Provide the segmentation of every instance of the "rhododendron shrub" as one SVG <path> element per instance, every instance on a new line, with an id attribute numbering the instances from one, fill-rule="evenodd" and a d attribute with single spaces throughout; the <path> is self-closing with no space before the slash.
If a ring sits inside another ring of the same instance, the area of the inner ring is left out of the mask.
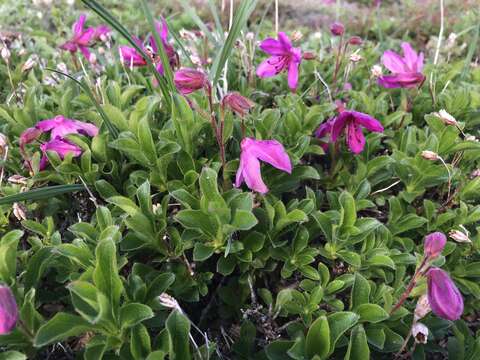
<path id="1" fill-rule="evenodd" d="M 0 15 L 0 201 L 0 359 L 265 359 L 480 359 L 478 328 L 479 287 L 480 153 L 479 131 L 480 83 L 477 12 L 465 2 L 451 3 L 441 13 L 440 2 L 319 1 L 291 3 L 255 0 L 192 2 L 105 1 L 83 0 L 72 5 L 48 1 L 30 1 L 28 11 L 19 6 Z M 11 9 L 8 0 L 1 9 Z"/>

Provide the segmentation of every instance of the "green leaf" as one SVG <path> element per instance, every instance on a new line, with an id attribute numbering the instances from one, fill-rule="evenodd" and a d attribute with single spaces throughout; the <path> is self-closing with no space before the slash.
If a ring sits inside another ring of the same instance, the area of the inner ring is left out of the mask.
<path id="1" fill-rule="evenodd" d="M 335 350 L 335 346 L 340 337 L 341 336 L 358 322 L 360 316 L 352 312 L 337 312 L 328 316 L 328 321 L 330 329 L 330 355 Z"/>
<path id="2" fill-rule="evenodd" d="M 360 316 L 360 321 L 363 321 L 373 323 L 377 323 L 387 319 L 389 316 L 387 312 L 383 308 L 376 304 L 369 304 L 365 303 L 358 306 L 355 312 Z"/>
<path id="3" fill-rule="evenodd" d="M 153 318 L 154 314 L 151 308 L 143 304 L 137 303 L 130 303 L 125 305 L 120 308 L 120 323 L 123 328 L 128 328 L 136 325 L 147 319 Z"/>
<path id="4" fill-rule="evenodd" d="M 137 134 L 138 139 L 141 149 L 152 165 L 156 163 L 157 159 L 157 155 L 154 141 L 150 129 L 150 125 L 147 118 L 145 117 L 138 123 Z"/>
<path id="5" fill-rule="evenodd" d="M 169 335 L 170 349 L 170 360 L 184 360 L 191 358 L 189 343 L 190 322 L 186 316 L 181 313 L 177 310 L 174 310 L 169 316 L 166 321 L 166 327 Z"/>
<path id="6" fill-rule="evenodd" d="M 0 354 L 0 360 L 26 360 L 27 358 L 27 356 L 17 351 L 5 351 L 1 353 Z"/>
<path id="7" fill-rule="evenodd" d="M 142 360 L 146 358 L 150 354 L 151 350 L 151 342 L 149 334 L 147 329 L 143 324 L 139 324 L 131 329 L 130 344 L 130 350 L 132 355 L 135 360 Z"/>
<path id="8" fill-rule="evenodd" d="M 24 280 L 26 290 L 36 286 L 41 285 L 39 281 L 41 277 L 46 269 L 50 264 L 50 260 L 53 256 L 53 247 L 44 247 L 40 249 L 29 259 Z"/>
<path id="9" fill-rule="evenodd" d="M 233 227 L 239 230 L 248 230 L 254 227 L 258 222 L 257 218 L 255 217 L 251 211 L 241 210 L 236 210 L 231 224 Z"/>
<path id="10" fill-rule="evenodd" d="M 350 309 L 355 310 L 359 305 L 364 304 L 369 304 L 370 293 L 371 289 L 368 280 L 363 277 L 359 272 L 356 272 L 354 282 L 352 287 L 351 296 L 351 300 L 350 298 L 351 304 Z"/>
<path id="11" fill-rule="evenodd" d="M 310 358 L 317 355 L 322 359 L 324 359 L 328 356 L 330 348 L 330 328 L 328 320 L 325 316 L 321 316 L 315 320 L 312 324 L 309 329 L 306 337 L 305 348 L 306 355 Z"/>
<path id="12" fill-rule="evenodd" d="M 82 318 L 78 316 L 65 313 L 58 313 L 46 323 L 40 327 L 34 340 L 34 347 L 42 347 L 54 342 L 62 341 L 72 336 L 78 336 L 88 331 L 91 331 L 97 329 Z"/>
<path id="13" fill-rule="evenodd" d="M 23 231 L 19 230 L 12 230 L 6 234 L 1 238 L 0 245 L 0 276 L 2 281 L 8 284 L 11 284 L 15 282 L 16 271 L 17 251 L 17 247 L 20 239 L 23 235 Z"/>
<path id="14" fill-rule="evenodd" d="M 39 188 L 16 194 L 3 197 L 0 200 L 0 205 L 11 204 L 15 202 L 28 201 L 33 201 L 51 198 L 60 195 L 67 193 L 85 190 L 84 185 L 58 185 L 54 186 L 50 186 Z"/>
<path id="15" fill-rule="evenodd" d="M 345 360 L 359 360 L 370 359 L 370 350 L 368 345 L 365 331 L 362 325 L 357 325 L 352 331 L 350 335 L 350 340 L 347 352 L 345 356 Z"/>
<path id="16" fill-rule="evenodd" d="M 340 194 L 339 201 L 343 210 L 342 214 L 343 217 L 340 223 L 342 227 L 346 228 L 353 227 L 355 224 L 357 216 L 356 212 L 355 201 L 352 195 L 348 192 L 345 191 Z"/>
<path id="17" fill-rule="evenodd" d="M 150 283 L 147 291 L 146 298 L 148 301 L 152 301 L 155 298 L 163 293 L 172 285 L 175 280 L 175 275 L 172 273 L 164 273 L 159 275 L 154 279 Z"/>
<path id="18" fill-rule="evenodd" d="M 193 137 L 194 133 L 192 130 L 194 127 L 194 115 L 192 110 L 186 99 L 180 95 L 176 94 L 173 95 L 172 108 L 172 121 L 174 125 L 178 141 L 183 150 L 190 155 L 192 155 L 193 149 Z"/>
<path id="19" fill-rule="evenodd" d="M 210 246 L 205 245 L 201 243 L 196 243 L 194 249 L 193 253 L 193 257 L 194 261 L 204 261 L 213 255 L 215 248 Z"/>
<path id="20" fill-rule="evenodd" d="M 195 229 L 200 230 L 211 237 L 215 237 L 216 233 L 217 233 L 218 225 L 213 217 L 206 214 L 199 210 L 180 210 L 175 217 L 176 220 L 182 224 L 185 228 L 190 229 Z"/>
<path id="21" fill-rule="evenodd" d="M 110 304 L 113 308 L 113 313 L 115 314 L 119 306 L 120 298 L 123 288 L 122 282 L 118 274 L 118 270 L 116 256 L 116 247 L 112 238 L 107 238 L 99 242 L 95 251 L 96 257 L 96 262 L 95 269 L 93 272 L 93 280 L 96 286 L 108 299 Z"/>
<path id="22" fill-rule="evenodd" d="M 294 345 L 294 341 L 280 340 L 276 340 L 267 345 L 265 352 L 269 360 L 289 360 L 293 359 L 288 355 L 288 350 Z"/>

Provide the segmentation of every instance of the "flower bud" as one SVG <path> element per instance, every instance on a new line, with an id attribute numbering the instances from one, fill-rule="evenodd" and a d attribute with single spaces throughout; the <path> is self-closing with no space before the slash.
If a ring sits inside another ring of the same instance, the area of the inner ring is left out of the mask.
<path id="1" fill-rule="evenodd" d="M 255 36 L 256 35 L 252 32 L 247 32 L 245 36 L 246 40 L 250 41 L 254 40 Z"/>
<path id="2" fill-rule="evenodd" d="M 226 94 L 222 100 L 222 106 L 230 108 L 234 112 L 239 116 L 244 117 L 248 112 L 254 105 L 252 101 L 236 92 L 231 92 Z"/>
<path id="3" fill-rule="evenodd" d="M 447 241 L 446 237 L 443 233 L 439 232 L 435 232 L 430 234 L 425 237 L 424 246 L 424 255 L 429 258 L 433 259 L 439 256 L 443 250 Z"/>
<path id="4" fill-rule="evenodd" d="M 434 115 L 441 119 L 446 125 L 454 125 L 454 126 L 458 125 L 458 123 L 456 119 L 444 109 L 442 109 L 438 112 L 434 113 Z"/>
<path id="5" fill-rule="evenodd" d="M 13 213 L 16 219 L 20 221 L 25 220 L 27 220 L 26 212 L 26 208 L 22 204 L 18 203 L 13 203 Z"/>
<path id="6" fill-rule="evenodd" d="M 362 60 L 363 58 L 362 56 L 356 53 L 354 53 L 350 55 L 350 61 L 354 63 L 356 63 Z"/>
<path id="7" fill-rule="evenodd" d="M 3 46 L 0 52 L 1 57 L 7 62 L 9 61 L 9 59 L 11 56 L 10 50 L 7 47 Z"/>
<path id="8" fill-rule="evenodd" d="M 23 65 L 21 69 L 22 72 L 26 72 L 32 69 L 36 64 L 36 62 L 34 58 L 33 57 L 29 57 L 25 63 Z"/>
<path id="9" fill-rule="evenodd" d="M 456 242 L 463 243 L 470 243 L 472 242 L 469 237 L 467 233 L 466 235 L 464 232 L 457 230 L 451 230 L 449 233 L 449 237 L 456 241 Z"/>
<path id="10" fill-rule="evenodd" d="M 414 338 L 416 343 L 426 344 L 429 332 L 428 328 L 423 324 L 418 322 L 412 326 L 412 335 Z"/>
<path id="11" fill-rule="evenodd" d="M 302 55 L 303 60 L 313 60 L 317 58 L 315 54 L 316 53 L 314 53 L 310 51 L 305 51 Z"/>
<path id="12" fill-rule="evenodd" d="M 342 36 L 344 33 L 345 29 L 343 24 L 339 22 L 335 22 L 330 26 L 330 30 L 333 36 Z"/>
<path id="13" fill-rule="evenodd" d="M 359 36 L 352 36 L 348 41 L 349 44 L 352 45 L 360 45 L 364 42 L 363 41 Z"/>
<path id="14" fill-rule="evenodd" d="M 175 72 L 174 78 L 174 82 L 177 88 L 181 93 L 185 95 L 208 86 L 208 80 L 206 75 L 201 71 L 189 68 L 183 68 Z"/>
<path id="15" fill-rule="evenodd" d="M 381 66 L 377 64 L 378 65 L 374 65 L 371 69 L 371 75 L 376 78 L 377 78 L 383 75 L 382 67 Z"/>
<path id="16" fill-rule="evenodd" d="M 417 301 L 416 307 L 414 313 L 414 321 L 417 321 L 421 319 L 427 315 L 431 310 L 431 308 L 428 300 L 428 296 L 424 293 Z"/>
<path id="17" fill-rule="evenodd" d="M 20 136 L 19 141 L 19 145 L 22 150 L 24 149 L 25 145 L 30 143 L 39 137 L 42 133 L 42 131 L 34 127 L 33 128 L 29 128 L 24 131 Z"/>
<path id="18" fill-rule="evenodd" d="M 421 155 L 424 159 L 429 160 L 430 160 L 434 161 L 439 159 L 439 155 L 433 151 L 425 150 L 426 151 L 422 151 Z"/>
<path id="19" fill-rule="evenodd" d="M 6 334 L 10 332 L 15 328 L 18 318 L 18 310 L 14 295 L 13 294 L 9 287 L 4 286 L 0 284 L 0 335 Z"/>
<path id="20" fill-rule="evenodd" d="M 433 313 L 444 319 L 453 321 L 459 319 L 463 312 L 464 306 L 462 295 L 449 276 L 446 272 L 439 268 L 431 268 L 427 273 L 428 299 Z"/>

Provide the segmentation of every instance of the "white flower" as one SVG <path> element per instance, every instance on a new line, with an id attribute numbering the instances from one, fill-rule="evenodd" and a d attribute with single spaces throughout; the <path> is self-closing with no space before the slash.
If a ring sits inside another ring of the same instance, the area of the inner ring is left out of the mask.
<path id="1" fill-rule="evenodd" d="M 434 161 L 439 159 L 439 155 L 433 151 L 425 150 L 426 151 L 422 151 L 421 156 L 425 159 L 429 160 L 433 160 Z"/>
<path id="2" fill-rule="evenodd" d="M 168 308 L 175 309 L 181 311 L 181 310 L 180 306 L 175 298 L 171 296 L 166 293 L 162 293 L 158 298 L 161 305 Z"/>
<path id="3" fill-rule="evenodd" d="M 412 326 L 412 334 L 414 338 L 416 343 L 419 343 L 426 344 L 427 342 L 429 331 L 427 327 L 423 324 L 418 322 Z"/>
<path id="4" fill-rule="evenodd" d="M 444 109 L 442 109 L 438 112 L 435 112 L 434 115 L 441 119 L 445 124 L 450 125 L 455 125 L 455 127 L 458 123 L 456 119 Z"/>
<path id="5" fill-rule="evenodd" d="M 414 311 L 414 320 L 417 321 L 421 319 L 427 315 L 431 310 L 431 308 L 428 300 L 428 296 L 425 294 L 421 296 L 420 297 L 417 301 L 416 307 Z"/>
<path id="6" fill-rule="evenodd" d="M 383 75 L 382 67 L 380 65 L 376 64 L 371 69 L 371 75 L 376 78 L 377 78 Z"/>
<path id="7" fill-rule="evenodd" d="M 467 234 L 461 231 L 457 230 L 451 230 L 449 233 L 449 237 L 456 241 L 456 242 L 463 243 L 470 243 L 472 242 Z"/>

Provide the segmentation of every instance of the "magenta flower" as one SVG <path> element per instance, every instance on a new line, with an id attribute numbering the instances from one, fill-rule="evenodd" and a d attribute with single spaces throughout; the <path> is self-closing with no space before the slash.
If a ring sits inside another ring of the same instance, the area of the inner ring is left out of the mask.
<path id="1" fill-rule="evenodd" d="M 4 286 L 0 285 L 0 335 L 6 334 L 10 332 L 15 328 L 18 318 L 18 310 L 14 295 L 13 294 L 9 287 Z"/>
<path id="2" fill-rule="evenodd" d="M 260 160 L 268 163 L 276 168 L 291 174 L 292 168 L 291 161 L 282 144 L 275 140 L 257 140 L 250 138 L 244 138 L 241 143 L 241 151 L 239 168 L 237 170 L 235 186 L 240 187 L 243 182 L 251 189 L 260 193 L 267 193 L 268 189 L 261 176 L 260 165 Z"/>
<path id="3" fill-rule="evenodd" d="M 31 167 L 24 150 L 25 145 L 34 141 L 43 133 L 50 131 L 50 140 L 40 146 L 43 154 L 40 164 L 40 170 L 44 169 L 48 162 L 46 155 L 46 151 L 54 151 L 63 159 L 67 153 L 71 152 L 75 158 L 82 153 L 81 148 L 65 139 L 64 137 L 70 134 L 79 134 L 92 137 L 98 135 L 98 129 L 95 125 L 72 119 L 68 119 L 61 115 L 59 115 L 51 119 L 43 120 L 37 123 L 35 127 L 26 129 L 20 136 L 19 142 L 22 153 L 31 169 Z"/>
<path id="4" fill-rule="evenodd" d="M 379 77 L 378 82 L 380 85 L 386 88 L 411 88 L 416 86 L 422 84 L 426 77 L 422 74 L 424 54 L 423 53 L 417 54 L 412 48 L 409 43 L 403 42 L 401 45 L 404 55 L 402 58 L 399 54 L 389 50 L 384 52 L 382 57 L 382 61 L 385 67 L 393 73 L 390 75 L 384 75 Z"/>
<path id="5" fill-rule="evenodd" d="M 330 30 L 333 36 L 341 36 L 344 34 L 345 28 L 343 24 L 339 22 L 335 22 L 330 26 Z"/>
<path id="6" fill-rule="evenodd" d="M 271 38 L 267 38 L 261 42 L 260 47 L 262 50 L 271 56 L 260 64 L 256 72 L 258 77 L 265 78 L 272 77 L 284 71 L 288 72 L 288 85 L 292 91 L 296 91 L 298 84 L 299 70 L 299 66 L 302 59 L 302 53 L 300 49 L 293 47 L 290 40 L 284 32 L 278 32 L 278 40 Z"/>
<path id="7" fill-rule="evenodd" d="M 188 68 L 182 68 L 175 72 L 174 77 L 174 83 L 177 89 L 184 95 L 186 95 L 203 88 L 207 88 L 210 86 L 206 74 L 199 70 Z"/>
<path id="8" fill-rule="evenodd" d="M 155 26 L 157 34 L 159 35 L 162 45 L 165 51 L 171 67 L 174 68 L 178 63 L 178 56 L 174 49 L 168 42 L 168 27 L 164 18 L 162 18 L 162 23 L 156 22 Z M 148 64 L 140 53 L 135 48 L 126 46 L 120 46 L 119 49 L 121 60 L 128 66 L 144 66 Z M 158 72 L 163 75 L 164 72 L 161 60 L 158 54 L 159 48 L 154 36 L 152 34 L 148 40 L 148 46 L 144 46 L 140 40 L 136 39 L 137 44 L 148 54 L 155 65 Z"/>
<path id="9" fill-rule="evenodd" d="M 438 268 L 431 268 L 427 274 L 428 296 L 428 300 L 432 309 L 433 313 L 442 318 L 453 321 L 459 319 L 463 312 L 464 308 L 463 298 L 459 290 L 446 272 Z"/>
<path id="10" fill-rule="evenodd" d="M 78 20 L 73 25 L 72 30 L 73 34 L 72 38 L 60 46 L 61 49 L 74 53 L 79 50 L 89 62 L 90 60 L 90 52 L 88 48 L 91 47 L 98 38 L 104 39 L 106 35 L 111 31 L 107 26 L 103 25 L 96 27 L 91 27 L 84 29 L 86 18 L 86 14 L 81 14 Z"/>
<path id="11" fill-rule="evenodd" d="M 432 259 L 437 257 L 440 255 L 444 248 L 447 240 L 445 235 L 440 232 L 435 232 L 430 234 L 425 237 L 424 246 L 424 252 L 425 256 Z"/>
<path id="12" fill-rule="evenodd" d="M 61 115 L 56 116 L 56 117 L 38 122 L 35 127 L 43 132 L 51 131 L 51 139 L 62 138 L 69 134 L 80 134 L 93 137 L 98 134 L 98 129 L 95 125 L 88 123 L 83 122 L 76 120 L 66 118 Z"/>
<path id="13" fill-rule="evenodd" d="M 363 151 L 365 144 L 365 138 L 362 131 L 362 127 L 373 132 L 383 132 L 383 127 L 379 121 L 369 115 L 359 112 L 351 110 L 342 110 L 337 116 L 320 125 L 315 134 L 316 137 L 321 138 L 329 134 L 331 142 L 336 142 L 341 133 L 345 131 L 347 145 L 353 153 L 357 154 Z"/>

